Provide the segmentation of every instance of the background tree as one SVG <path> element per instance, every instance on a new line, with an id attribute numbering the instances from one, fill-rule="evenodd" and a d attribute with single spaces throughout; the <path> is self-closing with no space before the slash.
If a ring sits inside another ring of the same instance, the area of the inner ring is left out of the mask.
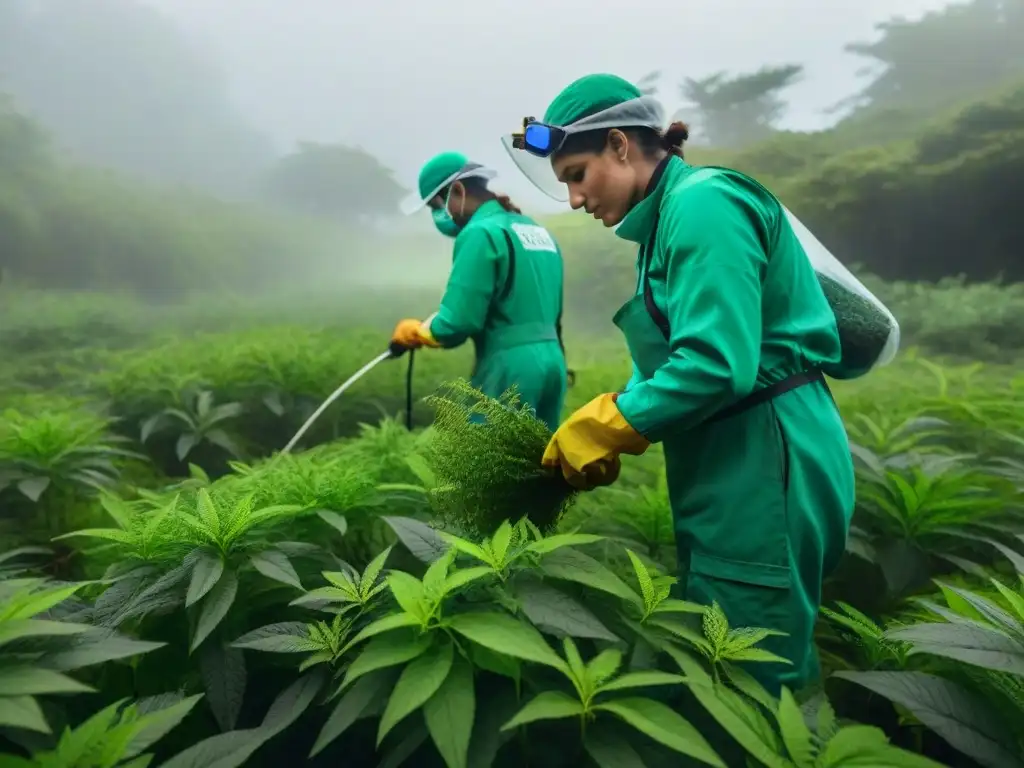
<path id="1" fill-rule="evenodd" d="M 248 192 L 263 169 L 274 160 L 273 146 L 241 117 L 229 99 L 226 84 L 212 61 L 159 12 L 134 0 L 90 0 L 86 3 L 36 3 L 29 0 L 0 0 L 0 87 L 16 96 L 20 106 L 52 134 L 56 143 L 85 161 L 127 171 L 152 179 L 202 187 L 218 193 L 236 195 Z"/>
<path id="2" fill-rule="evenodd" d="M 853 110 L 853 114 L 896 109 L 918 113 L 932 113 L 979 92 L 992 89 L 1024 73 L 1024 3 L 1020 0 L 973 0 L 928 13 L 918 20 L 895 18 L 877 25 L 878 37 L 874 42 L 855 42 L 844 47 L 847 51 L 871 61 L 861 72 L 871 79 L 862 90 L 837 104 L 835 110 Z"/>
<path id="3" fill-rule="evenodd" d="M 679 89 L 685 104 L 677 111 L 677 118 L 687 121 L 694 128 L 694 137 L 716 146 L 735 148 L 765 139 L 773 133 L 787 106 L 780 93 L 795 83 L 803 73 L 802 65 L 789 64 L 780 66 L 766 66 L 753 73 L 730 77 L 723 71 L 701 79 L 685 78 Z"/>
<path id="4" fill-rule="evenodd" d="M 393 214 L 406 191 L 395 181 L 392 171 L 383 165 L 373 156 L 361 149 L 335 144 L 301 142 L 296 151 L 281 159 L 267 176 L 267 190 L 274 201 L 300 212 L 344 220 L 355 220 Z"/>

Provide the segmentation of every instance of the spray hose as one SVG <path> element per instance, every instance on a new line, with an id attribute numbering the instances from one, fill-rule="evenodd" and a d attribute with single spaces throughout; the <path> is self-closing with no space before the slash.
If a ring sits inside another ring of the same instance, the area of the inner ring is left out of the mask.
<path id="1" fill-rule="evenodd" d="M 283 455 L 289 453 L 317 419 L 349 388 L 385 360 L 401 358 L 407 351 L 409 355 L 406 378 L 406 426 L 411 431 L 413 422 L 413 380 L 415 351 L 393 342 L 387 350 L 371 360 L 337 388 L 314 412 L 307 420 L 278 455 Z"/>

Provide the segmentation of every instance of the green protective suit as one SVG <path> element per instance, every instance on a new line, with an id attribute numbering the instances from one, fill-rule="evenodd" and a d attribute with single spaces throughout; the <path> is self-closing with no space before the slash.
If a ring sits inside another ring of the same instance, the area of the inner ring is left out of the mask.
<path id="1" fill-rule="evenodd" d="M 782 685 L 797 690 L 817 677 L 819 670 L 813 635 L 823 580 L 843 554 L 854 506 L 854 473 L 844 425 L 818 368 L 839 361 L 840 347 L 835 319 L 810 263 L 775 198 L 754 180 L 734 170 L 693 167 L 672 155 L 660 165 L 645 199 L 628 214 L 616 234 L 640 245 L 637 293 L 614 317 L 627 339 L 635 374 L 616 404 L 631 426 L 653 442 L 663 442 L 680 566 L 680 585 L 687 600 L 722 606 L 732 627 L 762 627 L 787 633 L 787 637 L 770 637 L 760 645 L 793 663 L 755 663 L 748 670 L 777 696 Z"/>
<path id="2" fill-rule="evenodd" d="M 471 384 L 489 396 L 497 397 L 515 384 L 522 398 L 553 431 L 558 426 L 566 393 L 567 373 L 561 338 L 561 323 L 563 284 L 563 262 L 561 252 L 551 235 L 527 216 L 506 211 L 498 201 L 490 201 L 479 207 L 455 239 L 452 269 L 439 312 L 428 321 L 432 336 L 444 347 L 454 347 L 472 339 L 476 350 L 476 361 Z"/>

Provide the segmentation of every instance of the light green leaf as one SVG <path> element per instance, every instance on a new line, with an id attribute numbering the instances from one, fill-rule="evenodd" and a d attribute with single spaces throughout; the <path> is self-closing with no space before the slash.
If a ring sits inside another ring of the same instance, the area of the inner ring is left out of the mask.
<path id="1" fill-rule="evenodd" d="M 444 532 L 440 532 L 440 535 L 443 540 L 457 550 L 493 567 L 497 567 L 497 564 L 493 562 L 489 553 L 481 547 L 471 542 L 451 534 Z"/>
<path id="2" fill-rule="evenodd" d="M 846 727 L 839 731 L 826 746 L 818 764 L 824 768 L 842 768 L 846 766 L 879 766 L 885 768 L 946 768 L 942 765 L 925 757 L 901 750 L 889 744 L 883 730 L 870 726 L 857 725 Z"/>
<path id="3" fill-rule="evenodd" d="M 476 718 L 475 696 L 473 670 L 470 664 L 459 656 L 454 659 L 451 670 L 438 690 L 423 706 L 424 719 L 432 739 L 448 768 L 467 768 L 469 746 Z"/>
<path id="4" fill-rule="evenodd" d="M 395 600 L 404 611 L 416 617 L 422 621 L 425 617 L 424 608 L 422 604 L 424 595 L 422 583 L 414 577 L 402 571 L 392 571 L 388 577 L 388 583 Z"/>
<path id="5" fill-rule="evenodd" d="M 39 733 L 50 734 L 51 730 L 37 701 L 32 696 L 0 696 L 0 726 L 33 731 Z"/>
<path id="6" fill-rule="evenodd" d="M 373 638 L 353 661 L 349 667 L 341 687 L 346 688 L 360 677 L 371 672 L 409 662 L 423 654 L 433 643 L 435 637 L 431 634 L 423 635 L 411 632 L 392 632 Z"/>
<path id="7" fill-rule="evenodd" d="M 502 726 L 502 730 L 509 730 L 533 722 L 541 720 L 551 720 L 582 716 L 585 710 L 581 702 L 559 691 L 545 691 L 536 696 L 527 704 L 510 720 Z"/>
<path id="8" fill-rule="evenodd" d="M 57 671 L 38 667 L 19 666 L 0 668 L 0 696 L 8 696 L 17 697 L 31 695 L 92 692 L 94 689 Z"/>
<path id="9" fill-rule="evenodd" d="M 224 570 L 224 564 L 221 558 L 208 550 L 202 549 L 198 553 L 193 569 L 185 603 L 186 607 L 190 607 L 204 597 L 219 582 Z"/>
<path id="10" fill-rule="evenodd" d="M 639 671 L 641 672 L 627 673 L 598 687 L 597 692 L 604 692 L 659 685 L 679 685 L 687 683 L 687 678 L 682 676 L 658 671 Z"/>
<path id="11" fill-rule="evenodd" d="M 654 585 L 646 567 L 633 551 L 627 548 L 626 552 L 633 566 L 641 590 L 641 594 L 645 611 L 650 612 L 655 606 L 657 599 Z"/>
<path id="12" fill-rule="evenodd" d="M 454 573 L 449 574 L 444 584 L 443 589 L 444 594 L 449 595 L 462 587 L 482 578 L 494 575 L 494 570 L 486 566 L 479 566 L 455 571 Z"/>
<path id="13" fill-rule="evenodd" d="M 368 625 L 347 644 L 346 650 L 371 637 L 398 629 L 418 625 L 420 621 L 417 617 L 407 613 L 402 613 L 386 616 Z"/>
<path id="14" fill-rule="evenodd" d="M 518 683 L 521 678 L 521 660 L 507 655 L 495 652 L 482 645 L 474 644 L 470 646 L 470 655 L 476 667 L 508 678 Z"/>
<path id="15" fill-rule="evenodd" d="M 499 653 L 542 664 L 564 671 L 565 664 L 536 629 L 506 614 L 492 613 L 467 613 L 451 617 L 447 623 L 448 627 L 472 641 Z"/>
<path id="16" fill-rule="evenodd" d="M 782 738 L 789 756 L 798 768 L 815 768 L 816 749 L 813 742 L 811 733 L 804 721 L 803 715 L 800 709 L 788 688 L 783 687 L 777 712 L 777 716 Z"/>
<path id="17" fill-rule="evenodd" d="M 555 534 L 530 543 L 526 549 L 536 554 L 545 555 L 567 546 L 581 546 L 595 543 L 604 540 L 602 536 L 587 534 Z"/>
<path id="18" fill-rule="evenodd" d="M 448 675 L 452 665 L 454 650 L 450 641 L 437 644 L 414 660 L 404 669 L 395 686 L 379 725 L 377 740 L 378 748 L 386 736 L 397 723 L 421 706 L 436 693 Z"/>
<path id="19" fill-rule="evenodd" d="M 491 552 L 493 553 L 495 562 L 499 564 L 504 562 L 505 557 L 512 540 L 513 527 L 507 520 L 502 523 L 494 534 L 491 540 L 490 545 Z"/>
<path id="20" fill-rule="evenodd" d="M 653 700 L 641 698 L 627 698 L 595 705 L 594 709 L 608 712 L 617 716 L 633 727 L 664 746 L 717 768 L 728 768 L 696 728 L 681 716 L 666 705 Z"/>
<path id="21" fill-rule="evenodd" d="M 272 549 L 253 555 L 250 560 L 255 569 L 266 577 L 283 583 L 301 590 L 303 589 L 300 579 L 294 567 L 286 555 L 282 552 Z"/>
<path id="22" fill-rule="evenodd" d="M 91 631 L 92 627 L 85 624 L 36 619 L 18 619 L 14 620 L 0 621 L 0 646 L 20 639 L 32 637 L 51 637 L 80 634 Z"/>
<path id="23" fill-rule="evenodd" d="M 706 610 L 705 606 L 695 603 L 687 601 L 669 598 L 660 602 L 653 612 L 654 614 L 669 613 L 680 613 L 703 614 Z"/>
<path id="24" fill-rule="evenodd" d="M 238 580 L 236 574 L 232 571 L 225 571 L 215 586 L 203 600 L 197 622 L 194 636 L 190 648 L 190 652 L 194 651 L 220 623 L 229 611 L 236 597 L 238 586 Z"/>

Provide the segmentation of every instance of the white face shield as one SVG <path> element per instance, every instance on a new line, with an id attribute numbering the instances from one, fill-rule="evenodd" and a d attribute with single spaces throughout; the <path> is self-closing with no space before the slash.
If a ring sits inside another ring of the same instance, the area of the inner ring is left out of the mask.
<path id="1" fill-rule="evenodd" d="M 425 196 L 421 197 L 418 191 L 412 193 L 403 200 L 400 205 L 400 209 L 405 216 L 414 214 L 423 208 L 444 189 L 456 181 L 468 178 L 481 178 L 489 181 L 497 176 L 496 172 L 479 164 L 473 163 L 468 163 L 458 171 L 447 178 Z"/>
<path id="2" fill-rule="evenodd" d="M 551 157 L 556 153 L 568 136 L 588 131 L 617 128 L 646 127 L 660 132 L 665 129 L 663 107 L 654 96 L 642 96 L 616 105 L 565 126 L 548 126 L 542 123 L 534 123 L 524 128 L 524 132 L 518 135 L 508 134 L 501 137 L 502 144 L 516 165 L 537 188 L 556 201 L 565 202 L 569 199 L 566 185 L 559 181 L 552 168 Z"/>

